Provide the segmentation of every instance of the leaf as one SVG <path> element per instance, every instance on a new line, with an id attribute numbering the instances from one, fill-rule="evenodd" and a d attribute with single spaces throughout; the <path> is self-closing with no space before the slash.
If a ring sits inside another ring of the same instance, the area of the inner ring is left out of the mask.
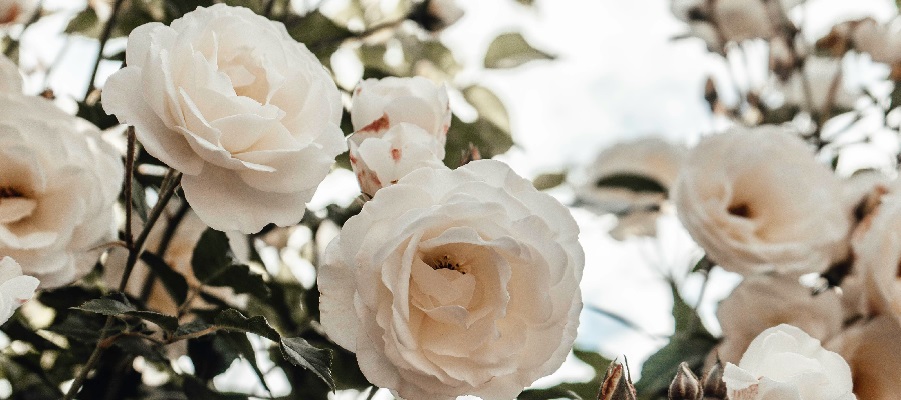
<path id="1" fill-rule="evenodd" d="M 123 314 L 130 311 L 137 311 L 134 307 L 128 304 L 107 297 L 105 298 L 91 300 L 77 307 L 72 307 L 81 310 L 100 314 L 108 316 L 114 316 Z"/>
<path id="2" fill-rule="evenodd" d="M 502 130 L 508 133 L 510 132 L 510 125 L 509 116 L 505 106 L 502 102 L 493 92 L 482 86 L 475 85 L 470 86 L 463 90 L 463 94 L 465 98 L 478 112 L 481 117 L 487 120 Z"/>
<path id="3" fill-rule="evenodd" d="M 137 179 L 133 179 L 132 184 L 132 197 L 133 211 L 142 221 L 146 223 L 148 213 L 150 208 L 147 202 L 144 188 Z"/>
<path id="4" fill-rule="evenodd" d="M 72 18 L 65 29 L 65 33 L 70 34 L 77 34 L 92 38 L 96 38 L 100 33 L 99 19 L 94 9 L 90 7 L 87 7 Z"/>
<path id="5" fill-rule="evenodd" d="M 265 380 L 263 371 L 258 366 L 254 349 L 246 334 L 242 332 L 224 332 L 219 334 L 229 344 L 249 363 L 257 376 L 260 382 L 267 391 L 271 393 L 271 390 Z"/>
<path id="6" fill-rule="evenodd" d="M 245 265 L 231 265 L 220 273 L 204 283 L 211 286 L 226 286 L 231 288 L 237 293 L 247 293 L 255 296 L 259 298 L 268 298 L 270 294 L 269 289 L 261 275 L 251 272 L 249 266 Z"/>
<path id="7" fill-rule="evenodd" d="M 608 175 L 601 178 L 595 183 L 596 187 L 601 188 L 615 188 L 626 189 L 638 192 L 646 192 L 667 194 L 669 192 L 664 185 L 649 177 L 642 175 L 626 173 Z"/>
<path id="8" fill-rule="evenodd" d="M 110 128 L 120 124 L 118 118 L 112 115 L 108 115 L 103 109 L 102 103 L 99 101 L 90 105 L 84 102 L 80 101 L 77 103 L 78 109 L 76 115 L 77 116 L 86 120 L 92 123 L 102 130 Z"/>
<path id="9" fill-rule="evenodd" d="M 299 337 L 282 339 L 280 345 L 283 355 L 293 364 L 304 368 L 313 372 L 334 391 L 335 389 L 335 383 L 331 375 L 329 367 L 331 363 L 331 355 L 328 350 L 320 349 L 311 345 L 304 339 Z"/>
<path id="10" fill-rule="evenodd" d="M 445 164 L 450 167 L 455 168 L 459 165 L 464 151 L 468 151 L 470 142 L 476 146 L 481 153 L 482 158 L 489 158 L 507 151 L 513 144 L 512 136 L 484 118 L 480 118 L 471 123 L 464 122 L 453 115 L 449 132 L 447 138 Z"/>
<path id="11" fill-rule="evenodd" d="M 485 68 L 513 68 L 534 60 L 554 60 L 554 56 L 536 49 L 531 46 L 520 33 L 505 33 L 495 38 L 489 46 L 485 57 L 484 64 Z"/>
<path id="12" fill-rule="evenodd" d="M 155 254 L 146 251 L 141 254 L 140 258 L 152 271 L 160 280 L 167 291 L 172 297 L 176 304 L 181 304 L 185 302 L 187 298 L 188 289 L 188 285 L 184 276 L 174 270 L 160 257 Z"/>
<path id="13" fill-rule="evenodd" d="M 554 173 L 542 174 L 536 177 L 532 182 L 536 189 L 541 190 L 545 190 L 553 188 L 558 186 L 565 182 L 566 174 L 561 172 L 562 173 Z"/>
<path id="14" fill-rule="evenodd" d="M 198 280 L 204 282 L 209 280 L 233 264 L 232 258 L 229 254 L 230 250 L 228 239 L 225 233 L 209 228 L 204 231 L 193 252 L 191 263 L 194 274 Z"/>
<path id="15" fill-rule="evenodd" d="M 280 342 L 280 335 L 268 323 L 263 316 L 256 316 L 249 318 L 246 317 L 237 310 L 233 309 L 228 309 L 221 312 L 215 319 L 215 324 L 226 330 L 248 332 L 256 334 L 276 342 Z"/>
<path id="16" fill-rule="evenodd" d="M 78 307 L 72 308 L 108 316 L 121 316 L 125 315 L 139 318 L 153 323 L 168 331 L 173 331 L 177 329 L 178 325 L 178 321 L 176 317 L 149 311 L 139 311 L 129 304 L 109 297 L 97 299 L 89 301 Z"/>
<path id="17" fill-rule="evenodd" d="M 317 10 L 315 10 L 301 17 L 293 16 L 289 17 L 285 22 L 286 27 L 290 36 L 299 42 L 304 44 L 321 60 L 327 61 L 330 55 L 339 47 L 343 40 L 353 36 L 353 33 L 349 31 L 346 27 L 340 25 Z"/>

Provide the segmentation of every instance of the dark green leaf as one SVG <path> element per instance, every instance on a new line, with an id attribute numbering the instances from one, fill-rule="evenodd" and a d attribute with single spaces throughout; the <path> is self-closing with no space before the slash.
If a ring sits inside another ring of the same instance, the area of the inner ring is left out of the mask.
<path id="1" fill-rule="evenodd" d="M 84 102 L 77 102 L 78 107 L 77 116 L 86 120 L 92 123 L 101 129 L 107 129 L 119 125 L 119 121 L 115 116 L 109 115 L 103 110 L 102 102 L 97 102 L 90 105 Z"/>
<path id="2" fill-rule="evenodd" d="M 293 338 L 285 338 L 281 340 L 280 344 L 284 357 L 295 365 L 305 368 L 311 371 L 315 374 L 333 390 L 335 390 L 335 384 L 330 372 L 331 355 L 328 350 L 320 349 L 310 345 L 305 339 L 298 337 Z"/>
<path id="3" fill-rule="evenodd" d="M 85 10 L 75 15 L 75 16 L 69 23 L 65 29 L 65 33 L 70 34 L 77 34 L 89 37 L 96 38 L 100 33 L 99 19 L 93 8 L 87 7 Z"/>
<path id="4" fill-rule="evenodd" d="M 131 311 L 124 314 L 136 317 L 153 323 L 168 331 L 175 331 L 178 327 L 178 320 L 176 317 L 151 311 Z"/>
<path id="5" fill-rule="evenodd" d="M 489 158 L 507 151 L 513 144 L 512 136 L 486 119 L 480 118 L 471 123 L 464 122 L 453 115 L 450 128 L 447 137 L 445 164 L 453 168 L 459 166 L 464 151 L 468 151 L 470 143 L 476 146 L 481 154 L 482 158 Z"/>
<path id="6" fill-rule="evenodd" d="M 174 336 L 182 336 L 191 334 L 209 329 L 214 326 L 201 320 L 197 320 L 179 326 L 175 331 Z"/>
<path id="7" fill-rule="evenodd" d="M 114 316 L 123 314 L 132 311 L 137 311 L 134 307 L 117 300 L 108 297 L 104 298 L 91 300 L 78 307 L 73 307 L 76 309 L 100 314 L 108 316 Z"/>
<path id="8" fill-rule="evenodd" d="M 138 215 L 141 220 L 146 223 L 148 213 L 150 209 L 146 199 L 145 189 L 144 188 L 137 179 L 133 179 L 132 188 L 132 196 L 133 212 Z"/>
<path id="9" fill-rule="evenodd" d="M 160 280 L 167 291 L 172 297 L 176 304 L 181 304 L 185 302 L 187 298 L 188 286 L 187 282 L 184 276 L 174 270 L 160 257 L 155 254 L 146 251 L 141 254 L 140 258 L 152 271 Z"/>
<path id="10" fill-rule="evenodd" d="M 202 282 L 207 281 L 214 277 L 233 264 L 233 259 L 230 255 L 230 249 L 228 239 L 225 233 L 210 228 L 204 231 L 193 252 L 191 264 L 195 276 Z"/>
<path id="11" fill-rule="evenodd" d="M 211 286 L 226 286 L 231 288 L 237 293 L 247 293 L 260 298 L 269 298 L 269 290 L 262 276 L 258 274 L 251 272 L 247 265 L 231 265 L 219 274 L 204 283 Z"/>
<path id="12" fill-rule="evenodd" d="M 627 173 L 610 175 L 605 176 L 596 181 L 595 185 L 600 188 L 613 188 L 626 189 L 638 192 L 646 192 L 667 194 L 668 190 L 659 182 L 647 176 Z"/>
<path id="13" fill-rule="evenodd" d="M 347 28 L 339 25 L 332 20 L 316 10 L 309 13 L 302 17 L 292 16 L 288 18 L 285 22 L 286 27 L 290 35 L 296 40 L 304 44 L 321 60 L 327 60 L 330 55 L 339 47 L 343 40 L 354 35 Z"/>
<path id="14" fill-rule="evenodd" d="M 233 309 L 228 309 L 221 312 L 215 319 L 215 324 L 223 329 L 233 331 L 238 331 L 254 333 L 261 336 L 279 343 L 280 336 L 268 323 L 263 316 L 258 316 L 247 318 L 237 310 Z"/>
<path id="15" fill-rule="evenodd" d="M 534 48 L 518 33 L 507 33 L 499 36 L 489 45 L 484 62 L 485 68 L 513 68 L 534 60 L 552 60 L 556 57 Z"/>

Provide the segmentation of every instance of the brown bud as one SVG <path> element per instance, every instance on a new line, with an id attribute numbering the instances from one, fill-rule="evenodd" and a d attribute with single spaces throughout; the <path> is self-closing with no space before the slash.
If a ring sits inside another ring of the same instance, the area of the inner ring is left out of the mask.
<path id="1" fill-rule="evenodd" d="M 615 360 L 610 365 L 607 370 L 597 398 L 597 400 L 637 400 L 636 392 L 629 375 L 628 367 Z"/>
<path id="2" fill-rule="evenodd" d="M 717 360 L 717 362 L 708 370 L 703 379 L 703 393 L 706 399 L 727 400 L 727 389 L 725 384 L 723 381 L 723 376 L 724 368 L 721 361 Z"/>
<path id="3" fill-rule="evenodd" d="M 691 370 L 687 363 L 682 362 L 679 367 L 678 371 L 669 388 L 668 396 L 670 400 L 697 400 L 701 398 L 702 394 L 701 385 L 698 379 Z"/>

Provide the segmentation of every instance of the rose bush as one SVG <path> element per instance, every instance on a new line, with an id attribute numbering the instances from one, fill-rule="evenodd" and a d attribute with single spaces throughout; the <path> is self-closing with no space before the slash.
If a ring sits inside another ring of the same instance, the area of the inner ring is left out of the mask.
<path id="1" fill-rule="evenodd" d="M 45 99 L 12 93 L 0 93 L 0 255 L 11 256 L 21 265 L 24 272 L 39 279 L 42 287 L 49 288 L 67 284 L 82 276 L 93 268 L 103 244 L 115 240 L 114 206 L 122 185 L 123 163 L 115 150 L 101 139 L 98 129 L 85 121 L 66 114 Z"/>
<path id="2" fill-rule="evenodd" d="M 23 275 L 21 267 L 16 261 L 9 257 L 2 257 L 0 260 L 0 324 L 5 323 L 13 314 L 18 307 L 32 297 L 40 282 L 35 278 L 31 276 Z"/>
<path id="3" fill-rule="evenodd" d="M 853 220 L 853 212 L 842 200 L 842 186 L 828 168 L 814 161 L 810 149 L 800 138 L 780 127 L 766 126 L 752 129 L 733 128 L 730 132 L 706 137 L 689 153 L 681 171 L 672 196 L 680 219 L 695 241 L 704 248 L 712 259 L 727 270 L 747 275 L 774 269 L 786 273 L 823 272 L 834 262 L 844 259 L 848 252 L 847 240 Z"/>
<path id="4" fill-rule="evenodd" d="M 851 369 L 842 357 L 821 347 L 820 342 L 794 326 L 782 324 L 764 331 L 751 343 L 738 365 L 728 363 L 725 368 L 723 379 L 728 389 L 729 398 L 733 400 L 850 400 L 856 398 L 852 392 Z"/>
<path id="5" fill-rule="evenodd" d="M 319 272 L 321 323 L 330 338 L 346 349 L 356 352 L 361 369 L 371 383 L 394 390 L 405 399 L 452 399 L 465 393 L 491 399 L 510 399 L 535 380 L 556 370 L 569 352 L 575 336 L 581 304 L 579 285 L 585 256 L 577 240 L 578 228 L 566 208 L 495 160 L 474 161 L 455 170 L 420 168 L 383 190 L 344 225 L 341 234 L 327 248 L 325 262 Z"/>
<path id="6" fill-rule="evenodd" d="M 291 38 L 281 23 L 273 22 L 246 9 L 218 4 L 188 13 L 168 26 L 158 23 L 145 24 L 130 33 L 126 58 L 128 66 L 110 77 L 104 88 L 102 98 L 104 109 L 124 123 L 134 125 L 137 137 L 148 153 L 184 174 L 182 185 L 186 198 L 201 219 L 213 229 L 255 233 L 268 223 L 284 226 L 297 223 L 304 214 L 305 207 L 337 156 L 347 149 L 339 126 L 342 110 L 339 92 L 329 75 L 311 52 Z"/>

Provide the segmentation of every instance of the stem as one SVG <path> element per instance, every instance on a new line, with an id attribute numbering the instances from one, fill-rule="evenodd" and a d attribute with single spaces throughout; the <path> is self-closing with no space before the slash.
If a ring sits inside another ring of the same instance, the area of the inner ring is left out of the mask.
<path id="1" fill-rule="evenodd" d="M 130 125 L 127 129 L 127 144 L 126 165 L 125 163 L 126 172 L 124 180 L 124 187 L 126 202 L 126 218 L 124 230 L 125 233 L 124 238 L 126 248 L 130 250 L 133 248 L 134 239 L 132 230 L 133 212 L 133 185 L 134 175 L 135 153 L 135 144 L 136 140 L 134 127 Z"/>
<path id="2" fill-rule="evenodd" d="M 183 201 L 176 212 L 172 216 L 168 218 L 166 228 L 159 245 L 155 253 L 163 259 L 173 238 L 182 220 L 183 220 L 190 208 L 187 202 Z M 140 292 L 139 297 L 144 303 L 148 299 L 157 277 L 154 273 L 149 273 L 145 279 Z"/>
<path id="3" fill-rule="evenodd" d="M 126 263 L 126 267 L 118 288 L 120 292 L 124 291 L 134 267 L 142 250 L 144 244 L 151 230 L 177 189 L 182 174 L 170 168 L 165 177 L 160 190 L 159 199 L 152 210 L 143 229 L 129 250 L 129 256 Z M 100 336 L 96 345 L 88 360 L 75 378 L 71 387 L 62 400 L 72 400 L 83 384 L 88 374 L 94 367 L 99 360 L 105 348 L 110 346 L 119 336 L 107 337 L 107 332 L 113 324 L 115 317 L 109 315 L 101 331 Z M 132 172 L 128 170 L 127 175 L 131 176 Z M 128 208 L 130 214 L 132 209 Z"/>
<path id="4" fill-rule="evenodd" d="M 84 97 L 85 102 L 95 88 L 94 82 L 98 73 L 99 65 L 102 59 L 105 46 L 110 37 L 116 21 L 118 12 L 125 0 L 115 0 L 111 14 L 104 27 L 99 40 L 99 47 L 97 57 L 94 63 L 87 90 Z"/>

